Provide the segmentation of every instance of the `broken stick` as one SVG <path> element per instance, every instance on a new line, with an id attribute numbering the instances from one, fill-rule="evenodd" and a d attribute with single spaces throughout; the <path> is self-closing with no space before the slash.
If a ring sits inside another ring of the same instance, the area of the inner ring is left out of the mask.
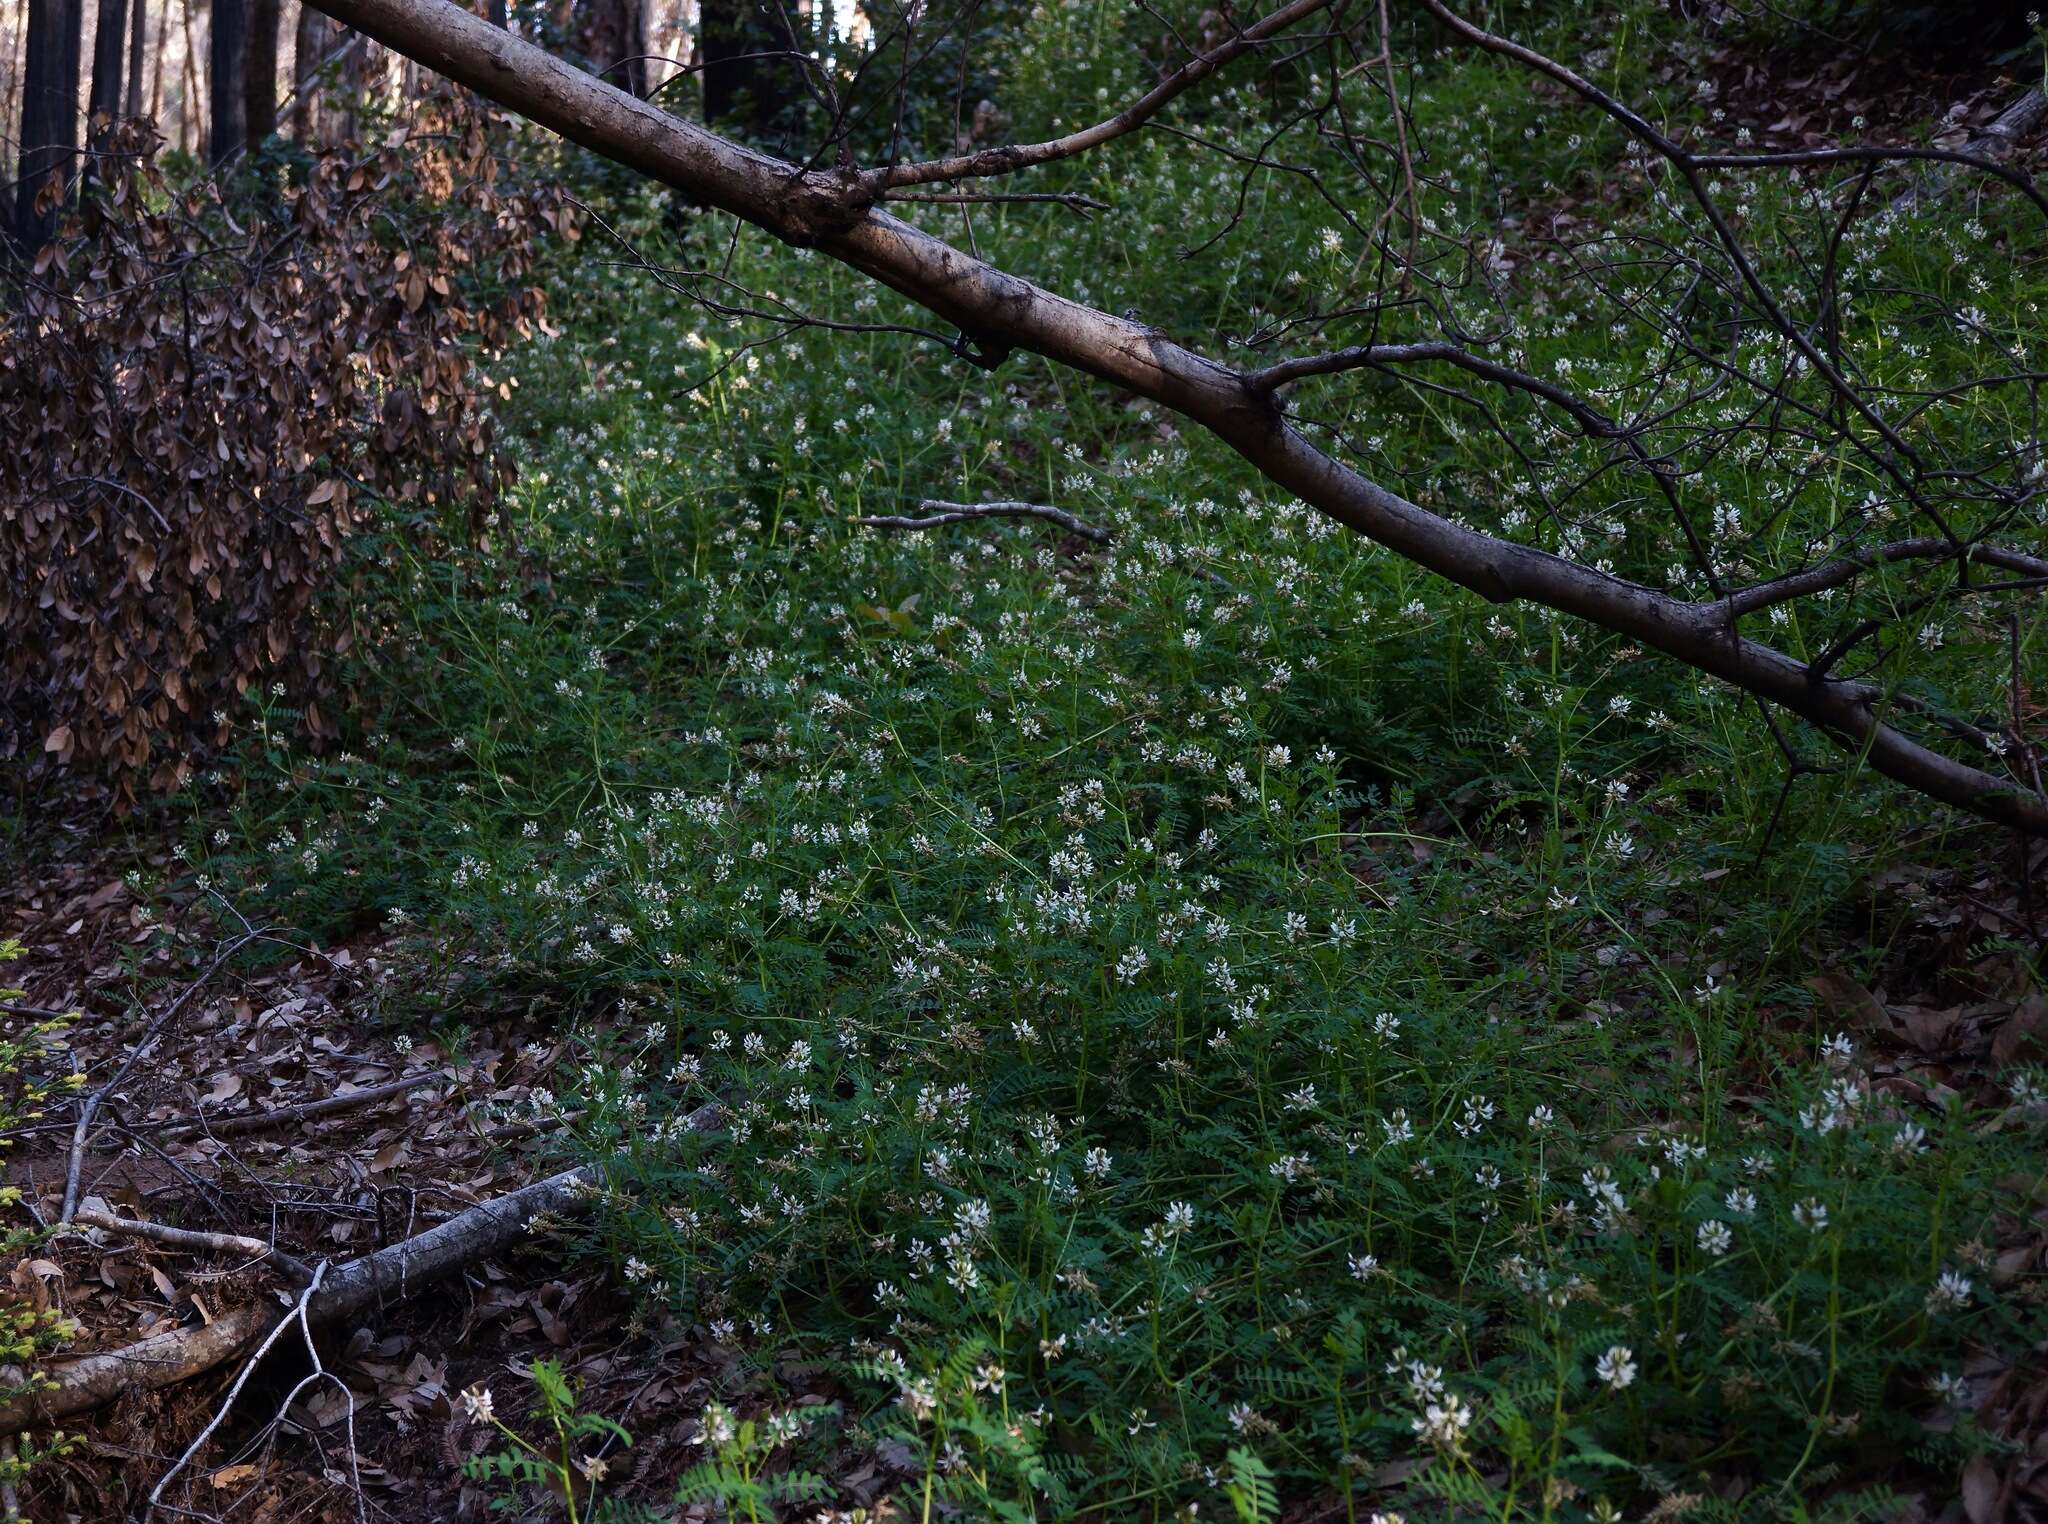
<path id="1" fill-rule="evenodd" d="M 306 1263 L 260 1239 L 244 1235 L 189 1230 L 156 1222 L 125 1218 L 82 1206 L 74 1212 L 72 1222 L 126 1237 L 141 1239 L 180 1249 L 238 1254 L 252 1261 L 270 1263 L 299 1285 L 311 1282 L 314 1272 Z"/>

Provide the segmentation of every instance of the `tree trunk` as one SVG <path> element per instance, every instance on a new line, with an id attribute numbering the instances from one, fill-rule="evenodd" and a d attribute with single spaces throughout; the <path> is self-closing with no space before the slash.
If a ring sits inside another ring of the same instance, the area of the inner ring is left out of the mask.
<path id="1" fill-rule="evenodd" d="M 295 30 L 294 89 L 292 108 L 293 137 L 302 145 L 313 145 L 319 124 L 320 68 L 342 30 L 310 5 L 301 4 Z"/>
<path id="2" fill-rule="evenodd" d="M 281 0 L 249 0 L 249 28 L 246 63 L 244 122 L 248 144 L 252 147 L 260 144 L 277 131 L 278 100 L 277 83 L 279 34 L 281 22 Z"/>
<path id="3" fill-rule="evenodd" d="M 488 18 L 493 26 L 501 30 L 507 29 L 509 25 L 509 14 L 507 0 L 488 0 Z"/>
<path id="4" fill-rule="evenodd" d="M 779 20 L 770 20 L 761 0 L 704 0 L 700 8 L 699 50 L 702 64 L 704 115 L 706 123 L 728 123 L 765 131 L 783 103 L 777 84 L 785 78 L 789 66 L 781 60 L 757 57 L 789 46 Z"/>
<path id="5" fill-rule="evenodd" d="M 164 120 L 164 68 L 168 47 L 166 41 L 169 19 L 168 0 L 164 0 L 165 6 L 159 17 L 157 31 L 157 46 L 149 52 L 150 68 L 148 118 L 160 128 Z"/>
<path id="6" fill-rule="evenodd" d="M 46 194 L 51 175 L 69 176 L 76 158 L 83 15 L 82 0 L 29 0 L 25 53 L 18 184 L 16 188 L 15 231 L 25 253 L 34 253 L 54 235 L 60 202 Z"/>
<path id="7" fill-rule="evenodd" d="M 103 116 L 109 120 L 121 115 L 123 53 L 128 29 L 127 0 L 98 0 L 87 117 L 88 127 Z"/>
<path id="8" fill-rule="evenodd" d="M 193 154 L 205 145 L 200 141 L 201 125 L 201 89 L 197 63 L 197 50 L 194 31 L 193 0 L 180 0 L 183 33 L 185 45 L 181 58 L 181 76 L 179 82 L 179 141 L 181 150 Z"/>
<path id="9" fill-rule="evenodd" d="M 353 39 L 353 45 L 342 55 L 339 80 L 342 98 L 342 107 L 325 129 L 326 140 L 331 145 L 359 140 L 363 108 L 371 102 L 381 77 L 389 71 L 387 61 L 372 38 Z"/>
<path id="10" fill-rule="evenodd" d="M 641 0 L 577 0 L 573 14 L 575 49 L 583 56 L 590 71 L 638 98 L 646 95 L 647 72 Z"/>
<path id="11" fill-rule="evenodd" d="M 127 117 L 138 118 L 143 115 L 145 103 L 145 72 L 148 66 L 147 29 L 147 0 L 132 0 L 130 8 L 130 41 L 124 112 Z"/>
<path id="12" fill-rule="evenodd" d="M 209 162 L 217 167 L 235 157 L 247 143 L 247 115 L 250 0 L 213 0 L 209 40 L 208 90 L 210 97 Z"/>

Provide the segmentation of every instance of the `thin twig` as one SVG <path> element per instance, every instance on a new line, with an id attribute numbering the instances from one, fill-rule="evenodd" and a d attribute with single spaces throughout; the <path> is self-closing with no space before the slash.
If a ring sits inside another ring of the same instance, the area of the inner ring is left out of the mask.
<path id="1" fill-rule="evenodd" d="M 311 1329 L 306 1320 L 307 1309 L 318 1292 L 329 1264 L 323 1260 L 315 1269 L 290 1314 L 271 1329 L 242 1368 L 221 1406 L 173 1465 L 149 1492 L 145 1520 L 154 1515 L 167 1486 L 191 1460 L 228 1415 L 249 1378 L 287 1328 L 295 1322 L 303 1329 L 309 1351 L 312 1347 Z"/>
<path id="2" fill-rule="evenodd" d="M 1033 518 L 1052 523 L 1094 543 L 1108 545 L 1112 538 L 1109 532 L 1086 522 L 1063 509 L 1020 501 L 1001 501 L 976 504 L 962 504 L 925 499 L 920 505 L 927 517 L 869 516 L 853 518 L 850 522 L 864 527 L 910 531 L 928 530 L 956 523 L 999 518 Z"/>
<path id="3" fill-rule="evenodd" d="M 155 503 L 142 493 L 124 483 L 112 479 L 93 476 L 83 476 L 60 480 L 51 484 L 54 490 L 79 485 L 95 485 L 121 493 L 133 498 L 147 508 L 159 527 L 167 534 L 171 532 L 171 526 Z"/>
<path id="4" fill-rule="evenodd" d="M 59 1222 L 69 1222 L 77 1205 L 84 1155 L 93 1121 L 108 1095 L 122 1082 L 153 1045 L 160 1032 L 211 979 L 227 961 L 249 943 L 267 934 L 266 928 L 251 928 L 219 951 L 205 970 L 151 1023 L 111 1078 L 81 1101 L 67 1161 L 66 1181 Z"/>
<path id="5" fill-rule="evenodd" d="M 82 1010 L 76 1009 L 65 1011 L 49 1008 L 25 1005 L 8 1002 L 0 1002 L 0 1014 L 25 1017 L 37 1020 L 69 1021 L 80 1017 L 84 1014 Z"/>
<path id="6" fill-rule="evenodd" d="M 1008 203 L 1045 203 L 1061 205 L 1080 213 L 1107 211 L 1112 209 L 1109 204 L 1079 193 L 926 193 L 892 192 L 883 197 L 885 201 L 941 205 L 999 204 Z"/>
<path id="7" fill-rule="evenodd" d="M 867 172 L 864 181 L 877 193 L 907 185 L 1000 175 L 1074 156 L 1123 136 L 1147 123 L 1175 98 L 1245 52 L 1263 44 L 1307 16 L 1326 8 L 1331 0 L 1292 0 L 1205 53 L 1199 54 L 1169 74 L 1140 99 L 1111 118 L 1057 139 L 1030 144 L 1006 145 L 935 161 L 895 165 Z"/>

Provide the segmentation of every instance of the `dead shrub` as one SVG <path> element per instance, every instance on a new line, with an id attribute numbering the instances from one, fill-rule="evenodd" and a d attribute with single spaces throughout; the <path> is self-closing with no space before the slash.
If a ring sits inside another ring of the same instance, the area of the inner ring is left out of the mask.
<path id="1" fill-rule="evenodd" d="M 147 129 L 124 126 L 103 146 L 119 157 L 27 273 L 0 335 L 0 732 L 0 754 L 108 791 L 124 810 L 146 789 L 172 790 L 226 738 L 229 705 L 253 683 L 282 684 L 312 737 L 337 734 L 332 666 L 352 638 L 342 599 L 329 596 L 348 541 L 371 523 L 379 502 L 466 507 L 476 523 L 510 475 L 495 442 L 480 360 L 542 318 L 542 294 L 529 283 L 539 237 L 574 232 L 570 211 L 554 192 L 513 188 L 478 113 L 450 98 L 373 151 L 324 157 L 260 209 L 226 202 L 211 183 L 174 191 L 155 168 Z"/>

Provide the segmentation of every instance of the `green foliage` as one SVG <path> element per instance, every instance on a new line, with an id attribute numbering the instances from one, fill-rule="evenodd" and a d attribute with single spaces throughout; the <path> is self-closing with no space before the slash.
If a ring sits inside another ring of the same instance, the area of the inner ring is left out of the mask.
<path id="1" fill-rule="evenodd" d="M 1241 1447 L 1233 1447 L 1226 1455 L 1228 1478 L 1224 1484 L 1224 1491 L 1232 1506 L 1239 1524 L 1267 1524 L 1280 1516 L 1280 1506 L 1272 1472 L 1256 1454 Z"/>
<path id="2" fill-rule="evenodd" d="M 698 1324 L 738 1362 L 681 1496 L 763 1519 L 820 1496 L 811 1426 L 738 1413 L 753 1350 L 800 1348 L 843 1380 L 853 1430 L 923 1464 L 907 1506 L 1001 1519 L 1275 1517 L 1282 1499 L 1337 1496 L 1359 1518 L 1407 1494 L 1415 1515 L 1609 1520 L 1650 1508 L 1853 1516 L 1901 1457 L 1946 1480 L 1978 1446 L 1959 1372 L 1970 1347 L 2024 1349 L 2043 1334 L 2037 1301 L 1991 1269 L 1999 1216 L 2025 1217 L 2045 1120 L 2040 1075 L 2011 1068 L 1975 1095 L 1919 1100 L 1874 1085 L 1866 1034 L 1834 1035 L 1808 984 L 1815 945 L 1913 936 L 1917 912 L 1872 892 L 1905 848 L 1934 863 L 1981 847 L 1855 772 L 1794 787 L 1766 850 L 1785 775 L 1753 706 L 1614 639 L 1532 610 L 1492 608 L 1319 521 L 1167 418 L 1024 358 L 989 379 L 901 334 L 781 333 L 680 312 L 623 325 L 665 297 L 643 272 L 591 263 L 551 306 L 589 319 L 510 358 L 523 472 L 478 552 L 422 556 L 398 533 L 376 545 L 358 650 L 370 713 L 342 756 L 298 753 L 255 690 L 239 715 L 248 769 L 230 801 L 192 794 L 191 871 L 310 927 L 416 921 L 434 958 L 562 992 L 577 1053 L 549 1102 L 623 1187 L 592 1241 L 647 1308 Z M 1334 210 L 1257 185 L 1238 225 L 1236 175 L 1158 135 L 1045 182 L 1114 198 L 1118 215 L 1086 223 L 1008 207 L 977 213 L 978 236 L 1046 283 L 1210 343 L 1344 296 L 1353 274 L 1323 236 Z M 1598 446 L 1555 438 L 1527 398 L 1495 401 L 1498 421 L 1553 452 L 1532 466 L 1482 414 L 1422 382 L 1354 376 L 1324 394 L 1366 469 L 1480 525 L 1669 586 L 1680 547 L 1644 483 L 1604 471 Z M 1429 64 L 1415 110 L 1447 172 L 1427 210 L 1445 224 L 1492 226 L 1501 184 L 1563 198 L 1625 183 L 1617 237 L 1678 238 L 1671 208 L 1626 178 L 1615 138 L 1470 60 Z M 1982 342 L 1885 294 L 1936 287 L 2017 343 L 2045 284 L 2037 266 L 1988 258 L 2015 230 L 1995 198 L 1969 223 L 1905 213 L 1843 240 L 1878 384 L 1937 385 Z M 1780 565 L 1875 487 L 1799 440 L 1715 455 L 1696 483 L 1740 565 Z M 813 254 L 744 239 L 706 218 L 665 243 L 663 197 L 636 196 L 611 219 L 675 269 L 708 268 L 851 321 L 911 322 L 909 309 Z M 1658 382 L 1628 325 L 1589 321 L 1544 256 L 1521 258 L 1505 359 L 1643 412 Z M 1114 7 L 1045 6 L 1004 64 L 1023 136 L 1142 76 Z M 890 538 L 847 522 L 929 496 L 1050 500 L 1113 532 L 1084 556 L 1042 526 L 984 525 Z M 1910 683 L 1962 713 L 2001 713 L 2004 633 L 1940 611 L 1916 650 Z M 1632 90 L 1652 67 L 1649 8 L 1546 7 L 1549 41 Z M 1773 282 L 1791 281 L 1807 208 L 1789 183 L 1758 179 L 1742 203 Z M 550 1442 L 493 1458 L 497 1479 L 573 1490 L 568 1398 L 541 1393 Z M 2026 437 L 2008 398 L 1971 391 L 1944 404 L 1966 448 Z M 1223 86 L 1189 110 L 1248 147 L 1271 103 Z M 1885 573 L 1825 609 L 1843 619 L 1900 595 Z M 1987 934 L 1972 954 L 2037 978 L 2032 950 Z M 1790 612 L 1770 633 L 1798 653 L 1824 640 Z M 1581 478 L 1601 484 L 1567 516 L 1549 499 Z M 1682 1503 L 1738 1474 L 1745 1501 Z M 1227 227 L 1200 261 L 1159 258 Z"/>
<path id="3" fill-rule="evenodd" d="M 497 1431 L 507 1443 L 504 1447 L 472 1458 L 463 1469 L 469 1479 L 552 1495 L 572 1524 L 586 1518 L 593 1524 L 623 1524 L 626 1515 L 600 1501 L 600 1488 L 610 1467 L 603 1455 L 612 1443 L 631 1445 L 630 1434 L 615 1421 L 581 1409 L 575 1389 L 554 1361 L 535 1361 L 526 1373 L 534 1388 L 535 1403 L 531 1416 L 544 1437 L 532 1441 L 496 1414 L 494 1397 L 488 1388 L 472 1388 L 461 1395 L 468 1417 Z M 528 1499 L 513 1491 L 500 1493 L 492 1502 L 493 1511 L 519 1511 Z"/>
<path id="4" fill-rule="evenodd" d="M 0 986 L 0 1151 L 13 1146 L 21 1129 L 41 1119 L 49 1099 L 77 1090 L 85 1076 L 78 1071 L 53 1079 L 39 1072 L 50 1056 L 48 1050 L 68 1026 L 70 1018 L 23 1017 L 10 1008 L 24 997 L 24 991 Z M 38 1365 L 73 1336 L 76 1327 L 42 1296 L 23 1295 L 20 1279 L 0 1296 L 0 1380 L 0 1403 L 8 1403 L 48 1388 L 52 1383 Z M 20 1186 L 0 1185 L 0 1206 L 9 1216 L 0 1227 L 0 1255 L 11 1263 L 48 1236 L 47 1231 L 26 1220 Z M 22 1435 L 8 1454 L 0 1455 L 0 1482 L 19 1484 L 34 1464 L 71 1449 L 76 1439 L 58 1430 L 46 1438 Z M 0 966 L 19 959 L 25 950 L 17 939 L 0 937 Z"/>

